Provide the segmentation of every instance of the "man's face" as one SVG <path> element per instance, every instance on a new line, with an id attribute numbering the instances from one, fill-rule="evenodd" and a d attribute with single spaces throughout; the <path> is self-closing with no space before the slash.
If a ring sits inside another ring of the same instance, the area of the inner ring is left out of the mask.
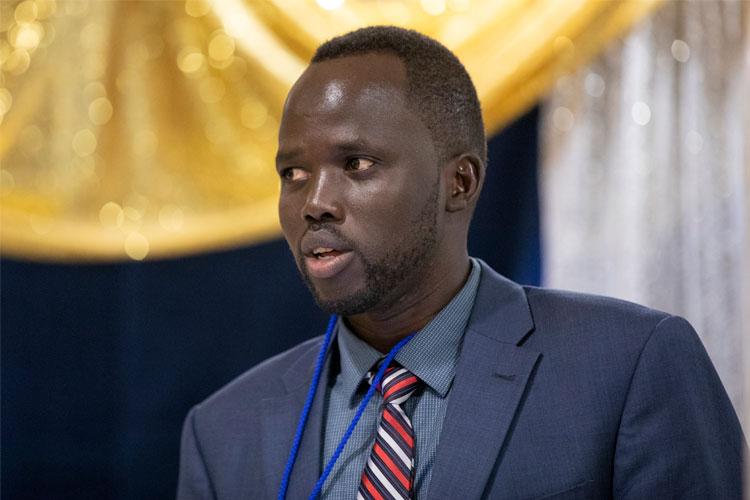
<path id="1" fill-rule="evenodd" d="M 282 228 L 303 277 L 322 309 L 348 316 L 392 304 L 422 281 L 435 254 L 442 221 L 442 196 L 437 154 L 429 132 L 416 113 L 407 107 L 405 94 L 406 76 L 402 62 L 393 55 L 369 54 L 336 59 L 311 65 L 290 92 L 281 121 L 277 167 L 282 183 L 279 205 L 279 215 Z"/>

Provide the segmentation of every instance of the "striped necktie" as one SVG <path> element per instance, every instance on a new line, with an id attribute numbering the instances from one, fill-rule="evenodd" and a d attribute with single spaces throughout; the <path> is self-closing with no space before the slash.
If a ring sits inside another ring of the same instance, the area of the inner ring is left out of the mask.
<path id="1" fill-rule="evenodd" d="M 410 420 L 400 406 L 419 388 L 420 380 L 407 370 L 394 362 L 386 370 L 381 383 L 377 388 L 383 396 L 383 407 L 375 442 L 362 476 L 357 496 L 358 500 L 411 499 L 413 494 L 414 466 L 414 433 Z M 370 384 L 374 377 L 375 371 L 368 373 Z"/>

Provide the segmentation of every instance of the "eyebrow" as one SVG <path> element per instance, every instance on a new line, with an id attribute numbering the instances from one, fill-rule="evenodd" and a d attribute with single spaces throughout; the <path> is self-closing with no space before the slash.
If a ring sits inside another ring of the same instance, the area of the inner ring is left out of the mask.
<path id="1" fill-rule="evenodd" d="M 276 164 L 278 164 L 292 159 L 300 154 L 300 149 L 296 148 L 298 149 L 294 149 L 287 151 L 278 151 L 275 160 Z"/>
<path id="2" fill-rule="evenodd" d="M 361 151 L 364 149 L 373 149 L 372 145 L 361 139 L 354 140 L 343 142 L 335 145 L 336 149 L 343 152 L 356 152 Z"/>
<path id="3" fill-rule="evenodd" d="M 360 152 L 365 149 L 375 149 L 372 145 L 361 139 L 354 139 L 356 140 L 345 141 L 338 143 L 333 146 L 338 152 L 345 153 Z M 277 152 L 275 160 L 277 164 L 292 160 L 303 153 L 301 148 L 293 148 L 293 149 L 282 151 L 281 150 Z"/>

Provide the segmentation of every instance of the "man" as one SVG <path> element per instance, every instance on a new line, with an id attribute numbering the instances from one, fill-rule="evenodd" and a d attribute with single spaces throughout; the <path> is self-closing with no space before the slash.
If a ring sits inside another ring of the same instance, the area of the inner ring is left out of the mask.
<path id="1" fill-rule="evenodd" d="M 301 273 L 321 308 L 338 316 L 329 346 L 319 336 L 255 367 L 191 411 L 184 426 L 178 498 L 273 498 L 308 498 L 318 481 L 324 498 L 520 498 L 740 498 L 742 436 L 735 413 L 696 334 L 685 320 L 617 300 L 518 286 L 467 254 L 467 231 L 486 171 L 486 145 L 477 94 L 461 63 L 442 45 L 418 33 L 389 26 L 358 30 L 323 44 L 288 95 L 280 127 L 277 167 L 282 182 L 279 211 L 282 228 Z M 394 361 L 381 360 L 396 347 Z"/>

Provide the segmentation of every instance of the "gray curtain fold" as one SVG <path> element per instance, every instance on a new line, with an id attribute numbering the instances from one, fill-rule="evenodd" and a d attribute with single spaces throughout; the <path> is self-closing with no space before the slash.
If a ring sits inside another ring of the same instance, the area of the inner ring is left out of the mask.
<path id="1" fill-rule="evenodd" d="M 746 52 L 748 3 L 736 1 L 670 1 L 587 68 L 560 79 L 542 111 L 542 144 L 541 205 L 545 285 L 615 296 L 686 317 L 698 331 L 740 416 L 743 412 L 743 308 L 748 306 L 743 275 L 748 264 L 747 175 L 749 126 L 744 115 L 749 89 Z"/>

